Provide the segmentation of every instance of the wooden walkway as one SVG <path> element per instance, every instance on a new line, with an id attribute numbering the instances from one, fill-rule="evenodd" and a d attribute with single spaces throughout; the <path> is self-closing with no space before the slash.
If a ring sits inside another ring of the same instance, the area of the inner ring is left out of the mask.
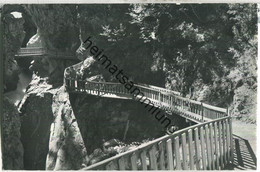
<path id="1" fill-rule="evenodd" d="M 217 120 L 197 125 L 180 130 L 170 135 L 164 136 L 134 149 L 115 156 L 95 164 L 81 170 L 217 170 L 224 169 L 228 164 L 232 163 L 233 157 L 233 146 L 231 143 L 233 137 L 229 134 L 232 132 L 231 121 L 230 117 L 225 117 Z"/>
<path id="2" fill-rule="evenodd" d="M 81 170 L 218 170 L 223 169 L 233 162 L 233 147 L 232 126 L 231 117 L 228 116 L 228 110 L 200 102 L 185 98 L 180 96 L 180 93 L 151 85 L 135 84 L 135 90 L 137 87 L 144 96 L 135 95 L 125 88 L 123 84 L 107 82 L 96 82 L 71 78 L 69 72 L 73 70 L 70 67 L 65 70 L 64 83 L 68 92 L 83 94 L 87 94 L 104 97 L 123 99 L 143 100 L 142 102 L 162 109 L 168 113 L 172 114 L 176 114 L 193 121 L 199 124 L 178 131 L 170 135 L 164 136 L 140 146 L 134 149 L 115 156 L 87 167 Z"/>
<path id="3" fill-rule="evenodd" d="M 71 53 L 66 52 L 62 52 L 54 51 L 47 50 L 41 47 L 32 47 L 30 48 L 21 48 L 15 56 L 16 58 L 31 57 L 31 56 L 40 58 L 41 57 L 49 56 L 56 59 L 60 59 L 77 60 L 79 59 L 76 59 L 76 55 Z"/>
<path id="4" fill-rule="evenodd" d="M 64 74 L 64 83 L 68 92 L 72 93 L 87 94 L 104 97 L 123 99 L 143 100 L 143 103 L 159 108 L 170 114 L 176 114 L 197 123 L 196 125 L 177 131 L 171 135 L 167 135 L 147 143 L 136 148 L 92 165 L 82 170 L 218 170 L 226 168 L 233 164 L 234 158 L 234 149 L 231 117 L 228 116 L 228 110 L 223 108 L 217 107 L 207 104 L 182 97 L 178 92 L 150 85 L 138 84 L 133 85 L 144 95 L 137 95 L 131 94 L 121 83 L 101 82 L 96 82 L 71 78 L 69 74 L 72 68 L 78 66 L 79 64 L 66 68 Z M 38 47 L 33 49 L 26 48 L 20 50 L 16 57 L 37 56 L 42 56 L 46 54 L 50 54 L 55 55 L 55 52 L 49 52 Z M 56 54 L 56 57 L 62 57 L 62 54 Z M 71 55 L 63 54 L 68 57 Z"/>
<path id="5" fill-rule="evenodd" d="M 227 116 L 227 109 L 212 106 L 204 103 L 181 97 L 179 93 L 177 92 L 158 87 L 152 86 L 150 85 L 146 86 L 139 84 L 135 84 L 135 87 L 139 89 L 144 95 L 142 99 L 144 103 L 160 108 L 171 114 L 173 113 L 181 116 L 197 123 L 205 122 L 221 118 Z M 124 99 L 130 99 L 139 100 L 142 96 L 136 96 L 136 97 L 132 94 L 125 88 L 123 84 L 118 83 L 102 82 L 97 82 L 89 81 L 77 80 L 70 78 L 65 77 L 65 83 L 66 87 L 69 92 L 84 93 L 98 96 L 102 97 L 106 97 Z"/>

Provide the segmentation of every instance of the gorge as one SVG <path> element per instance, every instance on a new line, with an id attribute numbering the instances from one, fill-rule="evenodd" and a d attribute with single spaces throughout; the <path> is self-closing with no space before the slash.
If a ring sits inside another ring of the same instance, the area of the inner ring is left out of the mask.
<path id="1" fill-rule="evenodd" d="M 224 4 L 195 6 L 195 10 L 205 22 L 200 22 L 193 13 L 194 9 L 187 5 L 134 4 L 120 5 L 56 4 L 51 5 L 43 4 L 32 4 L 28 5 L 4 5 L 3 9 L 4 31 L 5 90 L 4 97 L 4 122 L 3 141 L 4 169 L 31 170 L 78 170 L 107 158 L 134 148 L 141 144 L 165 135 L 165 129 L 136 101 L 100 97 L 67 92 L 64 86 L 64 71 L 67 67 L 77 64 L 70 74 L 81 79 L 97 82 L 119 82 L 104 67 L 93 59 L 92 55 L 84 46 L 85 38 L 89 35 L 93 36 L 91 40 L 104 49 L 114 63 L 121 67 L 130 80 L 140 83 L 157 86 L 180 92 L 182 96 L 229 109 L 233 117 L 250 123 L 256 123 L 256 47 L 256 19 L 255 6 L 247 4 L 242 6 L 245 12 L 241 13 L 235 13 L 239 6 Z M 57 54 L 47 54 L 42 57 L 33 57 L 19 58 L 15 56 L 20 49 L 25 47 L 37 48 L 41 47 L 50 52 L 57 52 Z M 177 115 L 172 115 L 171 118 L 177 128 L 181 129 L 194 124 Z M 56 58 L 59 53 L 72 55 L 71 59 L 65 58 Z M 246 25 L 249 31 L 245 35 L 238 29 Z M 11 12 L 17 12 L 21 14 L 17 19 Z M 239 16 L 245 20 L 236 20 L 236 16 Z M 246 40 L 243 44 L 239 40 Z"/>

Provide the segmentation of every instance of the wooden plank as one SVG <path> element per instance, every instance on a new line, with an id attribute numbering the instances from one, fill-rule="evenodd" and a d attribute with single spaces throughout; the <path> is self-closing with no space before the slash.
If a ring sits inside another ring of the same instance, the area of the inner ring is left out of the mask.
<path id="1" fill-rule="evenodd" d="M 218 122 L 219 128 L 219 142 L 220 156 L 220 168 L 223 169 L 224 167 L 223 152 L 222 138 L 222 134 L 223 130 L 222 132 L 222 126 L 221 122 Z"/>
<path id="2" fill-rule="evenodd" d="M 157 170 L 158 168 L 157 167 L 157 163 L 155 153 L 155 146 L 154 144 L 150 150 L 149 150 L 150 164 L 151 170 Z"/>
<path id="3" fill-rule="evenodd" d="M 108 163 L 105 168 L 107 170 L 116 170 L 116 166 L 114 162 L 115 161 L 112 161 Z"/>
<path id="4" fill-rule="evenodd" d="M 223 132 L 222 138 L 223 136 L 222 140 L 223 138 L 223 151 L 224 163 L 224 167 L 226 165 L 227 161 L 226 154 L 227 156 L 226 151 L 227 153 L 226 140 L 226 132 L 225 121 L 222 121 L 223 125 L 222 126 L 222 132 L 223 130 L 222 134 Z"/>
<path id="5" fill-rule="evenodd" d="M 200 155 L 201 157 L 200 146 L 198 131 L 198 128 L 196 128 L 194 129 L 195 135 L 195 142 L 194 140 L 195 144 L 196 159 L 196 170 L 200 170 L 202 169 L 200 164 L 201 160 L 201 159 Z"/>
<path id="6" fill-rule="evenodd" d="M 192 130 L 190 130 L 192 129 L 188 130 L 188 138 L 189 152 L 189 156 L 190 170 L 194 170 L 195 169 L 194 166 L 194 152 L 193 143 Z"/>
<path id="7" fill-rule="evenodd" d="M 180 157 L 179 142 L 179 136 L 176 136 L 174 139 L 174 150 L 176 165 L 176 170 L 181 170 L 181 162 Z"/>
<path id="8" fill-rule="evenodd" d="M 201 108 L 201 121 L 204 122 L 204 113 L 205 115 L 204 110 L 203 104 L 202 102 L 200 106 Z"/>
<path id="9" fill-rule="evenodd" d="M 201 147 L 202 159 L 202 166 L 203 170 L 206 170 L 207 169 L 206 162 L 206 157 L 205 153 L 206 155 L 205 149 L 206 151 L 205 146 L 204 131 L 203 127 L 200 127 L 200 136 L 201 140 L 200 138 L 201 143 Z"/>
<path id="10" fill-rule="evenodd" d="M 212 169 L 215 170 L 215 155 L 214 157 L 215 153 L 215 145 L 216 143 L 214 141 L 214 132 L 212 123 L 210 123 L 209 126 L 210 139 L 211 149 L 211 153 L 212 165 Z"/>
<path id="11" fill-rule="evenodd" d="M 184 170 L 188 170 L 187 157 L 187 150 L 186 137 L 186 133 L 184 133 L 181 135 L 182 145 L 182 153 L 183 157 L 182 155 L 183 168 Z"/>
<path id="12" fill-rule="evenodd" d="M 158 143 L 159 149 L 159 166 L 160 170 L 165 170 L 165 152 L 164 154 L 165 150 L 164 147 L 164 143 L 165 142 L 161 141 Z"/>
<path id="13" fill-rule="evenodd" d="M 226 140 L 227 144 L 227 163 L 231 162 L 230 161 L 230 131 L 229 126 L 228 119 L 224 120 L 227 122 L 225 122 L 226 126 L 226 132 L 227 136 Z"/>
<path id="14" fill-rule="evenodd" d="M 207 104 L 203 103 L 203 105 L 204 107 L 209 109 L 212 110 L 225 113 L 228 111 L 224 108 L 222 108 L 214 106 Z"/>
<path id="15" fill-rule="evenodd" d="M 70 79 L 70 88 L 73 89 L 74 88 L 73 84 L 74 86 L 74 80 L 72 79 Z"/>
<path id="16" fill-rule="evenodd" d="M 231 146 L 230 150 L 231 148 L 230 153 L 231 159 L 231 163 L 234 163 L 234 148 L 233 139 L 232 124 L 232 119 L 230 116 L 229 121 L 230 135 L 230 142 Z"/>
<path id="17" fill-rule="evenodd" d="M 125 170 L 125 161 L 124 157 L 121 157 L 118 161 L 119 166 L 119 170 Z"/>
<path id="18" fill-rule="evenodd" d="M 117 160 L 123 156 L 128 156 L 130 157 L 133 152 L 138 151 L 142 151 L 143 149 L 147 149 L 153 145 L 154 144 L 158 144 L 158 142 L 167 140 L 168 139 L 172 137 L 177 137 L 175 136 L 179 135 L 184 132 L 190 129 L 194 129 L 200 127 L 202 130 L 201 138 L 205 137 L 203 131 L 204 133 L 203 126 L 206 124 L 210 124 L 208 123 L 202 123 L 204 124 L 199 124 L 183 129 L 180 130 L 176 132 L 172 135 L 170 136 L 166 135 L 157 139 L 156 139 L 152 141 L 147 144 L 139 146 L 136 148 L 118 155 L 115 156 L 107 159 L 101 162 L 99 162 L 93 165 L 86 168 L 87 169 L 95 168 L 97 166 L 104 164 L 106 164 L 111 161 L 114 160 L 119 161 Z M 201 152 L 205 153 L 205 146 L 202 146 Z M 217 121 L 224 120 L 230 117 L 224 117 L 226 118 L 215 120 Z M 177 153 L 179 150 L 175 152 Z M 200 144 L 203 145 L 203 143 Z M 203 140 L 205 139 L 200 139 Z M 179 144 L 178 145 L 179 147 Z M 174 159 L 175 161 L 175 158 Z M 174 164 L 175 166 L 175 163 Z"/>
<path id="19" fill-rule="evenodd" d="M 131 158 L 131 170 L 137 170 L 137 157 L 135 151 L 131 156 L 130 160 Z"/>
<path id="20" fill-rule="evenodd" d="M 218 133 L 218 127 L 216 122 L 214 122 L 214 132 L 215 136 L 214 139 L 215 143 L 215 147 L 216 161 L 216 170 L 219 170 L 219 150 L 218 146 L 219 148 Z"/>
<path id="21" fill-rule="evenodd" d="M 173 170 L 174 169 L 173 162 L 173 157 L 172 144 L 172 140 L 170 139 L 168 139 L 166 143 L 166 147 L 167 157 L 168 170 Z"/>
<path id="22" fill-rule="evenodd" d="M 111 170 L 117 170 L 117 166 L 115 161 L 112 161 L 111 166 Z"/>
<path id="23" fill-rule="evenodd" d="M 142 170 L 147 170 L 146 156 L 146 152 L 144 149 L 141 153 L 141 158 Z"/>
<path id="24" fill-rule="evenodd" d="M 209 124 L 205 125 L 205 129 L 206 143 L 207 157 L 207 163 L 208 161 L 207 166 L 209 169 L 210 171 L 212 169 L 212 165 L 211 152 L 211 148 L 209 136 L 210 135 L 209 132 L 208 125 Z"/>

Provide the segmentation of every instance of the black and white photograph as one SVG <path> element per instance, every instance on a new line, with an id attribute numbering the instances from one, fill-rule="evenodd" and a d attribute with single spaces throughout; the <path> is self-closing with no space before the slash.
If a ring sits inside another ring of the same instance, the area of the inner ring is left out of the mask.
<path id="1" fill-rule="evenodd" d="M 130 3 L 68 3 L 36 3 L 0 3 L 0 59 L 2 80 L 0 84 L 2 92 L 0 101 L 1 117 L 1 170 L 40 170 L 44 171 L 63 170 L 116 170 L 120 171 L 177 170 L 257 170 L 257 78 L 258 28 L 260 5 L 253 3 L 182 3 L 150 3 L 142 1 Z"/>

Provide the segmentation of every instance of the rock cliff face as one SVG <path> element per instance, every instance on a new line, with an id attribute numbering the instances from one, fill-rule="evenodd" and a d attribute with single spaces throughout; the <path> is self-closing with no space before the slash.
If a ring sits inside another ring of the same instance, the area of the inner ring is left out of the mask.
<path id="1" fill-rule="evenodd" d="M 50 126 L 53 121 L 53 117 L 51 105 L 52 105 L 52 98 L 55 90 L 51 90 L 52 86 L 46 83 L 45 79 L 41 79 L 34 74 L 32 81 L 27 89 L 26 94 L 20 105 L 19 110 L 22 115 L 21 120 L 22 118 L 21 133 L 21 140 L 23 144 L 24 148 L 24 170 L 33 170 L 38 169 L 45 170 L 45 165 L 46 158 L 48 151 L 48 143 L 50 132 Z"/>
<path id="2" fill-rule="evenodd" d="M 42 43 L 42 47 L 48 51 L 53 52 L 52 55 L 47 55 L 43 58 L 39 60 L 35 59 L 33 66 L 35 66 L 33 70 L 39 73 L 38 75 L 42 77 L 48 77 L 48 82 L 53 85 L 58 86 L 62 85 L 63 80 L 62 80 L 64 69 L 68 66 L 74 64 L 66 61 L 66 57 L 60 57 L 60 59 L 56 59 L 57 54 L 62 53 L 65 55 L 69 54 L 73 55 L 78 47 L 80 42 L 79 39 L 79 30 L 77 26 L 76 19 L 77 15 L 76 10 L 76 5 L 42 5 L 25 5 L 27 12 L 31 15 L 33 20 L 37 27 L 37 35 L 39 35 Z M 76 55 L 75 58 L 76 61 Z"/>
<path id="3" fill-rule="evenodd" d="M 4 90 L 7 91 L 15 90 L 17 86 L 19 72 L 19 68 L 17 62 L 14 58 L 15 55 L 20 48 L 22 44 L 25 34 L 23 30 L 24 19 L 22 18 L 22 14 L 18 12 L 11 12 L 9 13 L 5 13 L 3 20 L 5 22 L 4 33 L 4 62 L 5 66 L 4 71 Z"/>
<path id="4" fill-rule="evenodd" d="M 87 160 L 88 160 L 87 153 L 78 124 L 71 106 L 69 98 L 69 94 L 64 90 L 64 87 L 61 87 L 55 94 L 53 97 L 52 107 L 52 111 L 55 119 L 51 125 L 50 134 L 49 145 L 49 149 L 46 164 L 46 170 L 60 170 L 79 169 L 83 167 L 83 164 L 86 164 Z"/>
<path id="5" fill-rule="evenodd" d="M 22 170 L 23 168 L 23 146 L 20 140 L 21 135 L 20 132 L 21 123 L 20 121 L 20 117 L 18 113 L 17 108 L 11 103 L 10 103 L 8 99 L 4 97 L 3 108 L 4 106 L 2 120 L 3 127 L 2 125 L 3 132 L 2 130 L 2 135 L 3 141 L 2 139 L 3 149 L 2 155 L 3 163 L 3 168 L 6 170 Z"/>
<path id="6" fill-rule="evenodd" d="M 45 169 L 52 170 L 79 169 L 86 157 L 86 150 L 71 107 L 69 102 L 68 95 L 63 88 L 54 88 L 46 82 L 46 78 L 41 78 L 35 75 L 27 90 L 27 93 L 20 105 L 19 109 L 22 114 L 21 139 L 25 150 L 24 153 L 24 168 L 27 170 Z"/>
<path id="7" fill-rule="evenodd" d="M 76 62 L 62 57 L 59 60 L 54 57 L 56 52 L 67 53 L 74 54 L 78 46 L 79 41 L 78 32 L 76 21 L 75 5 L 24 5 L 28 14 L 30 14 L 38 30 L 37 35 L 29 42 L 28 46 L 41 46 L 48 51 L 55 52 L 53 55 L 47 55 L 41 58 L 33 58 L 33 62 L 30 68 L 34 74 L 31 82 L 26 91 L 26 95 L 20 104 L 19 109 L 22 114 L 22 125 L 21 129 L 22 137 L 22 142 L 25 148 L 24 157 L 24 168 L 32 170 L 41 169 L 55 170 L 64 169 L 79 169 L 86 157 L 86 149 L 83 142 L 68 99 L 64 89 L 58 90 L 63 83 L 63 76 L 65 67 L 70 66 Z"/>
<path id="8" fill-rule="evenodd" d="M 75 52 L 79 45 L 79 30 L 77 26 L 76 20 L 77 14 L 76 9 L 76 5 L 42 5 L 44 4 L 38 5 L 25 5 L 26 9 L 32 17 L 32 19 L 35 23 L 39 31 L 39 33 L 43 40 L 43 46 L 49 50 L 56 50 L 68 52 Z"/>
<path id="9" fill-rule="evenodd" d="M 15 53 L 20 49 L 24 37 L 23 26 L 24 20 L 21 14 L 15 10 L 14 6 L 11 5 L 2 7 L 1 5 L 2 13 L 1 19 L 4 23 L 4 32 L 3 36 L 4 48 L 3 54 L 4 68 L 4 91 L 5 93 L 16 89 L 19 78 L 18 77 L 20 71 L 17 62 L 14 58 Z M 20 139 L 21 135 L 20 131 L 21 123 L 19 114 L 16 107 L 11 103 L 12 101 L 8 99 L 4 96 L 3 106 L 2 127 L 2 134 L 3 142 L 2 140 L 3 160 L 3 168 L 7 170 L 22 170 L 24 165 L 23 164 L 23 153 L 24 149 Z"/>

